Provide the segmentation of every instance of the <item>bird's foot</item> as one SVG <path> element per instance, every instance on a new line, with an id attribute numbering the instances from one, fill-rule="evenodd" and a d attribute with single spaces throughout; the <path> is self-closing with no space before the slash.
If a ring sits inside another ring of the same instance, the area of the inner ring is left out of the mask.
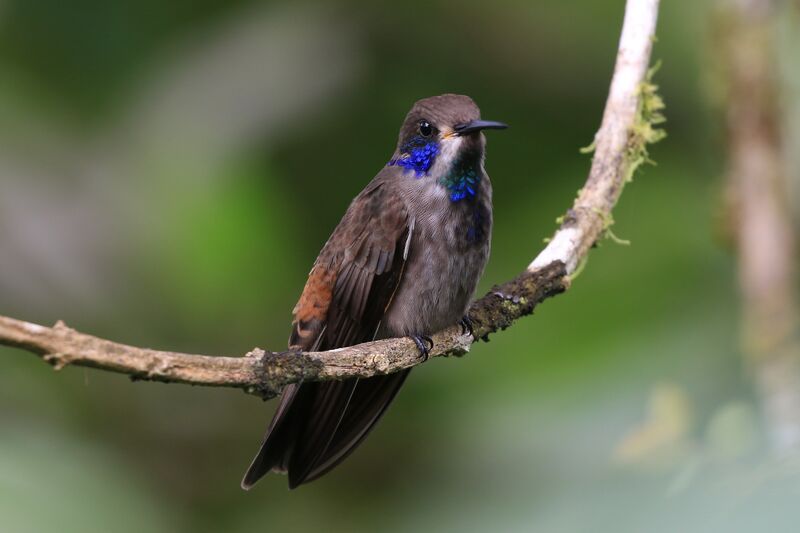
<path id="1" fill-rule="evenodd" d="M 433 348 L 434 345 L 432 340 L 429 336 L 412 335 L 411 338 L 415 343 L 420 353 L 420 357 L 422 357 L 422 361 L 424 362 L 428 360 L 430 352 Z"/>
<path id="2" fill-rule="evenodd" d="M 462 328 L 462 335 L 468 333 L 474 337 L 474 325 L 472 319 L 468 315 L 464 315 L 460 321 L 460 324 Z"/>

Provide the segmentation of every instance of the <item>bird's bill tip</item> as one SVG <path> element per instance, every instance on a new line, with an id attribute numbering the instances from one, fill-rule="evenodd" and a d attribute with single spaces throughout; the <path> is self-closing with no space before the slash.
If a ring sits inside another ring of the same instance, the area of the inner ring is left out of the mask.
<path id="1" fill-rule="evenodd" d="M 508 125 L 502 122 L 483 120 L 474 120 L 469 122 L 457 125 L 453 128 L 456 135 L 463 135 L 487 129 L 505 129 L 509 127 Z"/>

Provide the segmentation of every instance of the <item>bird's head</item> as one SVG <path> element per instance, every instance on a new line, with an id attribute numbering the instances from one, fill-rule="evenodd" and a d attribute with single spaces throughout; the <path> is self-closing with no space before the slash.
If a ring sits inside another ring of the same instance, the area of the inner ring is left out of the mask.
<path id="1" fill-rule="evenodd" d="M 472 99 L 464 95 L 447 94 L 427 98 L 417 101 L 407 115 L 400 131 L 397 148 L 388 164 L 400 167 L 418 179 L 431 177 L 450 190 L 450 199 L 456 201 L 475 194 L 468 180 L 460 179 L 463 173 L 478 172 L 483 159 L 485 140 L 482 129 L 505 129 L 507 125 L 500 122 L 481 120 L 479 109 Z M 463 186 L 455 189 L 447 184 L 454 179 L 460 180 Z"/>

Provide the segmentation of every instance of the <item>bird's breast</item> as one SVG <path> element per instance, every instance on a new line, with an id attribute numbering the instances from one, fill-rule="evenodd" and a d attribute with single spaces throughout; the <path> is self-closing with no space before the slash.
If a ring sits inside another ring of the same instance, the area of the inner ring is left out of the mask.
<path id="1" fill-rule="evenodd" d="M 409 204 L 409 212 L 413 215 L 414 224 L 408 256 L 400 284 L 382 323 L 383 336 L 431 334 L 445 327 L 455 324 L 464 316 L 489 256 L 492 218 L 491 213 L 491 193 L 488 187 L 475 198 L 455 202 L 450 199 L 447 191 L 439 187 L 440 192 L 430 190 L 428 198 Z"/>

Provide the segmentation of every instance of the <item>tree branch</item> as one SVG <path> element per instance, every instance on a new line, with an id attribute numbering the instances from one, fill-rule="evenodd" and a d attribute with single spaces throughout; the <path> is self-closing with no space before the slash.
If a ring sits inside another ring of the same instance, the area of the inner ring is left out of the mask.
<path id="1" fill-rule="evenodd" d="M 609 230 L 612 209 L 637 166 L 647 159 L 646 145 L 659 139 L 661 134 L 652 126 L 661 120 L 658 111 L 661 106 L 647 75 L 658 10 L 658 0 L 628 0 L 615 68 L 601 126 L 595 138 L 595 152 L 587 181 L 549 244 L 519 277 L 498 286 L 472 305 L 469 313 L 474 325 L 474 336 L 462 333 L 458 325 L 433 335 L 434 347 L 429 356 L 461 355 L 468 351 L 472 343 L 509 326 L 517 319 L 533 312 L 534 307 L 546 298 L 565 291 L 569 287 L 570 277 L 586 257 L 590 249 Z M 59 322 L 52 328 L 0 316 L 0 344 L 18 347 L 40 355 L 57 369 L 72 364 L 127 374 L 136 379 L 240 388 L 266 398 L 276 395 L 285 385 L 301 381 L 317 381 L 386 374 L 421 363 L 416 345 L 408 338 L 387 339 L 323 352 L 269 352 L 256 348 L 244 357 L 219 357 L 159 351 L 120 344 L 78 332 Z"/>
<path id="2" fill-rule="evenodd" d="M 723 29 L 721 58 L 725 66 L 727 89 L 728 182 L 733 201 L 742 308 L 743 346 L 761 404 L 773 449 L 780 453 L 800 450 L 800 304 L 797 299 L 796 234 L 793 224 L 787 195 L 786 156 L 780 102 L 781 82 L 777 64 L 777 45 L 774 28 L 781 13 L 779 4 L 771 0 L 738 0 L 723 4 L 718 16 Z"/>

